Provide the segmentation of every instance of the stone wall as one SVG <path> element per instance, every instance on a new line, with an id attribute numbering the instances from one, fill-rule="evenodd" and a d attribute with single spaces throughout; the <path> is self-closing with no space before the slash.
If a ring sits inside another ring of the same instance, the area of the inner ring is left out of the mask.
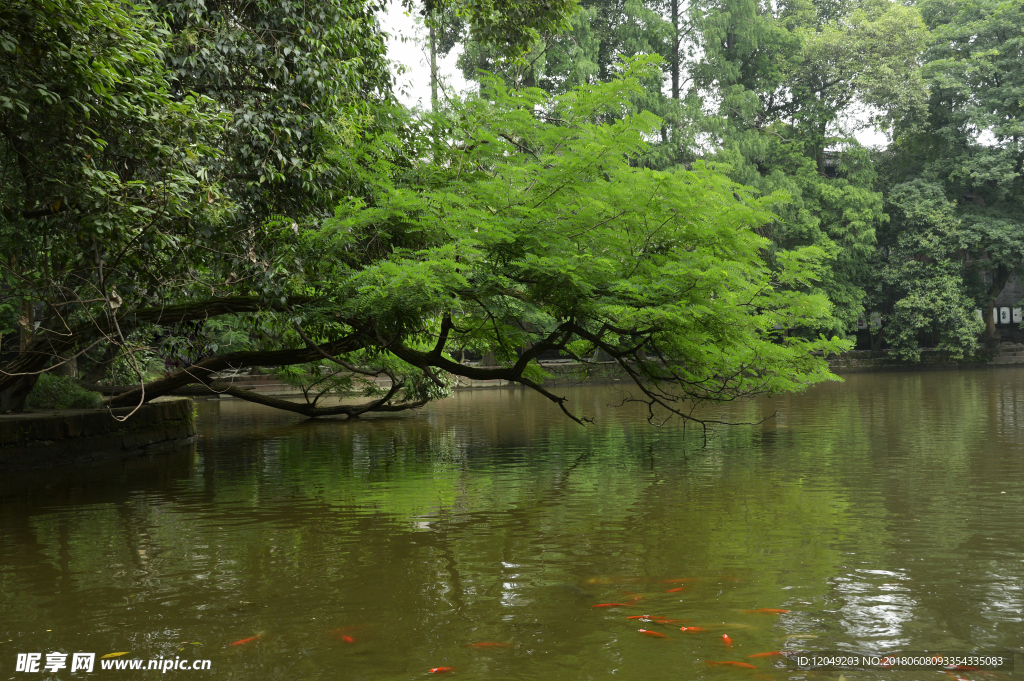
<path id="1" fill-rule="evenodd" d="M 839 355 L 833 355 L 828 358 L 830 369 L 836 374 L 872 371 L 887 371 L 968 368 L 977 368 L 991 366 L 993 360 L 998 358 L 998 351 L 983 351 L 984 354 L 974 359 L 955 360 L 950 358 L 947 352 L 931 349 L 921 350 L 920 361 L 913 363 L 891 358 L 888 351 L 853 350 Z"/>
<path id="2" fill-rule="evenodd" d="M 114 417 L 124 418 L 132 411 L 131 407 L 109 410 L 70 410 L 4 415 L 0 416 L 0 470 L 16 470 L 117 458 L 126 458 L 172 450 L 195 439 L 196 428 L 193 404 L 188 398 L 144 405 L 123 422 Z"/>

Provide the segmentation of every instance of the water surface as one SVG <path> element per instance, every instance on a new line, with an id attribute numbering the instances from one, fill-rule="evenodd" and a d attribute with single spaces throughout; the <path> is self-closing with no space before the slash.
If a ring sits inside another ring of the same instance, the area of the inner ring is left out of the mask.
<path id="1" fill-rule="evenodd" d="M 724 416 L 764 424 L 721 430 L 705 448 L 700 432 L 673 423 L 653 428 L 615 386 L 563 389 L 578 409 L 596 418 L 596 425 L 579 427 L 541 397 L 522 390 L 468 390 L 413 415 L 383 419 L 310 421 L 230 399 L 199 403 L 201 439 L 193 450 L 122 466 L 8 475 L 0 490 L 0 678 L 30 678 L 14 671 L 17 652 L 125 652 L 128 658 L 207 658 L 210 672 L 169 672 L 167 676 L 244 679 L 415 679 L 442 665 L 462 679 L 730 679 L 836 679 L 839 671 L 790 669 L 778 658 L 748 658 L 752 654 L 777 650 L 930 651 L 1018 650 L 1024 637 L 1024 370 L 994 370 L 856 375 L 802 394 L 729 405 Z M 940 672 L 844 672 L 847 679 L 950 679 Z M 162 673 L 95 671 L 99 677 L 154 678 Z M 706 660 L 753 662 L 757 671 L 706 665 Z M 659 624 L 626 619 L 644 613 L 687 622 Z M 760 607 L 791 611 L 774 615 L 743 612 Z M 641 628 L 665 634 L 665 639 L 643 636 Z M 48 678 L 88 678 L 62 671 Z M 508 646 L 466 647 L 484 641 Z"/>

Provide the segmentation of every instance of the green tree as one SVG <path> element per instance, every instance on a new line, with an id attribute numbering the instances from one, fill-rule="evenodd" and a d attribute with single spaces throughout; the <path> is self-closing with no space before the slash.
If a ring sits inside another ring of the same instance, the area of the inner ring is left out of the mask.
<path id="1" fill-rule="evenodd" d="M 187 93 L 175 100 L 169 92 L 163 58 L 167 34 L 149 12 L 135 6 L 101 0 L 13 1 L 0 12 L 0 246 L 4 298 L 20 307 L 21 353 L 5 367 L 0 386 L 0 412 L 20 409 L 38 374 L 56 355 L 68 360 L 73 326 L 94 327 L 97 335 L 115 339 L 123 335 L 116 322 L 116 310 L 155 300 L 163 283 L 187 275 L 189 266 L 182 248 L 194 235 L 193 225 L 212 223 L 209 201 L 218 202 L 216 187 L 209 181 L 206 163 L 215 152 L 208 142 L 221 123 L 211 102 Z"/>
<path id="2" fill-rule="evenodd" d="M 459 63 L 466 79 L 477 79 L 481 71 L 500 75 L 511 85 L 541 88 L 551 94 L 560 94 L 581 85 L 605 82 L 613 77 L 622 60 L 642 55 L 660 55 L 662 74 L 654 72 L 644 80 L 644 88 L 633 96 L 632 104 L 635 110 L 647 110 L 661 117 L 660 143 L 652 145 L 640 162 L 655 168 L 665 168 L 696 159 L 698 129 L 692 124 L 699 116 L 701 104 L 693 91 L 683 87 L 687 51 L 683 42 L 692 30 L 689 20 L 675 0 L 583 0 L 579 11 L 572 15 L 567 30 L 542 34 L 525 56 L 511 60 L 500 51 L 473 41 L 467 42 Z M 668 91 L 663 86 L 667 77 L 670 83 Z"/>
<path id="3" fill-rule="evenodd" d="M 957 218 L 955 204 L 948 201 L 941 185 L 915 179 L 890 188 L 888 197 L 891 222 L 880 238 L 880 280 L 887 294 L 886 324 L 882 332 L 895 357 L 912 361 L 919 359 L 921 334 L 936 336 L 938 348 L 949 352 L 951 357 L 958 359 L 971 355 L 977 348 L 977 339 L 984 325 L 975 312 L 975 298 L 971 289 L 972 267 L 965 255 L 976 248 L 978 237 Z"/>
<path id="4" fill-rule="evenodd" d="M 229 366 L 300 363 L 320 356 L 355 371 L 393 373 L 398 382 L 445 389 L 444 375 L 509 380 L 541 392 L 575 419 L 583 419 L 540 383 L 546 374 L 536 360 L 543 352 L 558 351 L 587 363 L 600 351 L 614 358 L 631 377 L 653 417 L 674 414 L 691 419 L 693 405 L 803 387 L 830 378 L 825 361 L 812 353 L 837 351 L 848 345 L 838 339 L 786 337 L 786 329 L 825 324 L 832 308 L 824 296 L 802 292 L 817 271 L 821 254 L 813 247 L 781 253 L 776 271 L 769 270 L 760 255 L 767 242 L 754 231 L 773 217 L 769 210 L 779 197 L 759 197 L 704 166 L 664 173 L 635 166 L 661 121 L 649 113 L 622 116 L 623 107 L 638 92 L 647 62 L 634 65 L 607 84 L 581 87 L 554 98 L 536 89 L 510 90 L 499 79 L 488 80 L 486 96 L 453 103 L 444 138 L 450 144 L 442 161 L 395 164 L 392 159 L 424 158 L 392 134 L 378 136 L 363 150 L 366 181 L 375 183 L 367 197 L 345 200 L 325 229 L 300 232 L 301 252 L 309 254 L 291 300 L 309 300 L 281 318 L 292 332 L 282 337 L 280 349 L 213 357 L 145 386 L 146 400 Z M 459 362 L 465 351 L 494 354 L 500 366 L 488 369 Z M 259 401 L 313 415 L 336 412 L 284 405 L 263 397 Z M 132 404 L 144 396 L 141 390 L 115 397 L 116 404 Z M 406 404 L 389 395 L 379 408 Z"/>
<path id="5" fill-rule="evenodd" d="M 233 312 L 255 312 L 287 306 L 287 279 L 301 265 L 295 261 L 295 234 L 329 216 L 339 197 L 362 191 L 343 148 L 368 124 L 370 103 L 387 95 L 390 85 L 382 35 L 369 6 L 344 0 L 316 4 L 269 2 L 166 2 L 140 8 L 97 0 L 69 0 L 55 4 L 23 0 L 0 14 L 0 88 L 2 185 L 6 296 L 16 299 L 23 309 L 21 350 L 0 379 L 0 411 L 19 410 L 35 376 L 52 364 L 112 345 L 127 348 L 140 341 L 129 336 L 142 325 L 186 322 Z"/>
<path id="6" fill-rule="evenodd" d="M 988 340 L 995 340 L 996 333 L 990 309 L 1011 276 L 1019 275 L 1024 261 L 1024 128 L 1020 93 L 1024 90 L 1024 3 L 984 1 L 962 2 L 923 2 L 920 9 L 932 32 L 924 69 L 930 91 L 926 116 L 905 119 L 897 126 L 892 158 L 888 160 L 885 185 L 896 203 L 902 203 L 908 187 L 929 187 L 932 195 L 928 205 L 944 205 L 944 222 L 956 223 L 955 239 L 949 238 L 952 230 L 932 230 L 932 240 L 945 243 L 944 250 L 958 262 L 955 272 L 941 275 L 956 281 L 955 289 L 967 292 L 955 299 L 958 317 L 971 316 L 975 308 L 983 308 Z M 901 292 L 895 289 L 880 298 L 881 306 L 899 304 Z M 911 343 L 899 319 L 892 318 L 893 331 Z M 961 333 L 960 349 L 965 352 L 973 350 L 974 342 Z M 894 238 L 903 238 L 902 230 L 917 234 L 917 223 L 906 223 Z M 922 248 L 917 257 L 927 260 L 934 257 L 929 248 Z M 934 287 L 953 288 L 937 281 Z M 981 276 L 987 275 L 987 283 L 980 284 Z"/>
<path id="7" fill-rule="evenodd" d="M 696 84 L 718 104 L 704 122 L 716 149 L 713 156 L 735 180 L 765 192 L 786 191 L 794 198 L 769 228 L 774 247 L 783 250 L 802 245 L 817 245 L 833 260 L 818 286 L 837 305 L 833 332 L 851 333 L 864 309 L 864 286 L 869 282 L 867 261 L 874 249 L 875 231 L 885 220 L 881 194 L 874 190 L 875 174 L 864 150 L 857 145 L 847 118 L 860 106 L 874 107 L 876 124 L 884 127 L 911 116 L 923 106 L 924 92 L 917 62 L 927 32 L 916 10 L 894 3 L 872 1 L 839 5 L 817 5 L 799 0 L 770 5 L 751 0 L 726 0 L 696 3 L 692 8 L 694 24 L 699 27 L 702 56 L 693 67 Z"/>

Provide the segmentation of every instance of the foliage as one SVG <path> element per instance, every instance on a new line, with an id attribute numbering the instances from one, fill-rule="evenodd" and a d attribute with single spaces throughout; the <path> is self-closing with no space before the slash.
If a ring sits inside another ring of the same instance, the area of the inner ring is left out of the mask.
<path id="1" fill-rule="evenodd" d="M 924 90 L 917 61 L 927 32 L 916 10 L 896 3 L 870 1 L 833 6 L 788 1 L 771 7 L 749 0 L 729 0 L 694 4 L 694 22 L 700 27 L 703 56 L 693 67 L 697 85 L 715 94 L 720 104 L 703 124 L 716 140 L 714 158 L 726 164 L 731 177 L 767 193 L 783 190 L 795 197 L 770 230 L 774 247 L 783 250 L 802 245 L 817 245 L 833 260 L 818 287 L 838 308 L 830 332 L 851 334 L 864 310 L 865 287 L 871 279 L 867 264 L 874 250 L 876 230 L 886 222 L 881 194 L 874 188 L 875 174 L 865 151 L 856 142 L 848 118 L 857 107 L 874 107 L 876 124 L 883 126 L 914 116 L 923 106 Z"/>
<path id="2" fill-rule="evenodd" d="M 522 55 L 543 34 L 564 30 L 577 7 L 578 0 L 425 0 L 422 11 L 427 20 L 439 26 L 447 26 L 451 29 L 443 32 L 442 51 L 447 53 L 457 32 L 466 31 L 465 38 L 503 52 L 514 58 Z M 405 6 L 412 10 L 412 0 L 402 0 Z"/>
<path id="3" fill-rule="evenodd" d="M 955 206 L 947 201 L 941 187 L 916 180 L 892 187 L 890 194 L 895 227 L 881 269 L 883 280 L 893 293 L 894 304 L 887 320 L 886 335 L 896 357 L 916 361 L 920 356 L 919 339 L 921 332 L 938 331 L 938 348 L 949 352 L 952 358 L 961 359 L 974 353 L 977 348 L 977 338 L 984 325 L 975 313 L 975 302 L 965 285 L 966 275 L 963 253 L 971 248 L 973 236 L 955 216 Z"/>
<path id="4" fill-rule="evenodd" d="M 43 4 L 19 0 L 0 13 L 0 169 L 3 296 L 22 310 L 25 340 L 32 349 L 17 356 L 0 386 L 0 412 L 18 408 L 38 372 L 54 357 L 67 359 L 66 351 L 93 343 L 127 345 L 139 313 L 161 323 L 165 319 L 153 310 L 210 298 L 251 295 L 262 303 L 241 305 L 249 311 L 279 305 L 288 280 L 298 268 L 288 239 L 327 215 L 339 196 L 360 190 L 349 183 L 343 156 L 331 153 L 365 126 L 368 101 L 387 94 L 389 83 L 382 36 L 369 6 L 344 0 L 322 3 L 163 2 L 150 7 L 91 0 L 69 0 Z M 198 310 L 197 317 L 168 319 L 171 324 L 209 317 Z"/>
<path id="5" fill-rule="evenodd" d="M 5 255 L 1 268 L 8 300 L 22 308 L 26 332 L 65 329 L 71 324 L 106 315 L 126 302 L 131 306 L 159 297 L 162 284 L 188 275 L 190 264 L 181 251 L 192 235 L 192 222 L 204 222 L 215 190 L 208 182 L 204 159 L 214 153 L 204 140 L 220 124 L 208 101 L 189 94 L 176 101 L 169 95 L 163 62 L 166 34 L 144 8 L 98 0 L 37 3 L 17 0 L 0 14 L 0 49 L 4 53 L 0 75 L 0 198 L 0 249 Z M 43 301 L 41 319 L 34 319 L 39 303 Z"/>
<path id="6" fill-rule="evenodd" d="M 212 153 L 201 137 L 218 124 L 206 102 L 189 94 L 176 102 L 168 95 L 162 59 L 165 35 L 152 17 L 139 9 L 120 4 L 93 0 L 42 5 L 19 1 L 0 14 L 0 45 L 6 57 L 0 79 L 0 162 L 3 166 L 1 239 L 6 257 L 4 277 L 25 298 L 68 306 L 88 297 L 103 306 L 116 297 L 138 299 L 152 295 L 162 276 L 173 278 L 178 272 L 158 273 L 152 266 L 158 258 L 174 264 L 181 222 L 202 218 L 208 190 L 202 159 Z M 64 319 L 76 309 L 69 307 L 49 314 Z M 118 276 L 121 266 L 131 274 Z"/>
<path id="7" fill-rule="evenodd" d="M 838 340 L 785 337 L 785 329 L 818 325 L 828 319 L 832 307 L 824 297 L 800 292 L 816 274 L 822 253 L 811 247 L 780 255 L 777 272 L 770 272 L 759 255 L 767 242 L 753 230 L 768 221 L 781 196 L 760 198 L 704 166 L 664 173 L 634 166 L 661 122 L 650 113 L 625 114 L 652 62 L 634 62 L 608 84 L 580 87 L 554 98 L 536 89 L 512 90 L 495 78 L 486 80 L 486 96 L 455 102 L 446 133 L 451 142 L 444 160 L 402 171 L 383 162 L 391 139 L 381 137 L 370 151 L 383 165 L 371 201 L 354 200 L 341 205 L 328 230 L 306 233 L 306 251 L 329 254 L 309 276 L 328 310 L 407 363 L 466 375 L 467 370 L 449 358 L 468 350 L 492 352 L 510 378 L 535 387 L 544 374 L 530 359 L 546 349 L 560 349 L 584 360 L 600 349 L 616 357 L 636 378 L 646 401 L 681 414 L 685 403 L 796 389 L 829 377 L 824 364 L 809 353 L 843 348 Z"/>
<path id="8" fill-rule="evenodd" d="M 101 397 L 96 393 L 86 390 L 68 376 L 46 373 L 41 375 L 26 400 L 26 405 L 29 409 L 38 410 L 63 409 L 98 409 L 103 406 Z"/>
<path id="9" fill-rule="evenodd" d="M 885 161 L 885 182 L 896 223 L 890 240 L 896 245 L 884 260 L 888 289 L 877 298 L 879 311 L 892 315 L 888 339 L 900 352 L 913 354 L 918 343 L 913 331 L 934 322 L 905 311 L 935 309 L 937 323 L 944 333 L 942 345 L 958 354 L 973 352 L 980 324 L 975 309 L 989 310 L 1011 276 L 1019 275 L 1024 261 L 1024 152 L 1022 148 L 1019 94 L 1024 86 L 1024 64 L 1021 54 L 1024 8 L 1021 2 L 983 2 L 923 2 L 922 12 L 932 31 L 923 72 L 931 89 L 925 116 L 902 121 L 896 128 L 897 142 L 892 156 Z M 990 314 L 984 314 L 990 341 L 996 338 Z"/>

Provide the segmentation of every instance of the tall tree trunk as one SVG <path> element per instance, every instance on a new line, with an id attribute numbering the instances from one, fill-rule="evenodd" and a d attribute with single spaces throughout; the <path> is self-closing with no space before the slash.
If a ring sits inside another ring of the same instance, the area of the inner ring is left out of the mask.
<path id="1" fill-rule="evenodd" d="M 430 70 L 431 100 L 431 111 L 437 112 L 437 104 L 438 98 L 437 94 L 438 88 L 438 82 L 436 56 L 436 35 L 434 23 L 434 16 L 432 12 L 428 19 L 429 29 Z"/>
<path id="2" fill-rule="evenodd" d="M 671 0 L 671 19 L 673 27 L 671 65 L 671 76 L 672 98 L 678 100 L 680 97 L 680 76 L 679 49 L 680 45 L 679 26 L 679 0 Z"/>

